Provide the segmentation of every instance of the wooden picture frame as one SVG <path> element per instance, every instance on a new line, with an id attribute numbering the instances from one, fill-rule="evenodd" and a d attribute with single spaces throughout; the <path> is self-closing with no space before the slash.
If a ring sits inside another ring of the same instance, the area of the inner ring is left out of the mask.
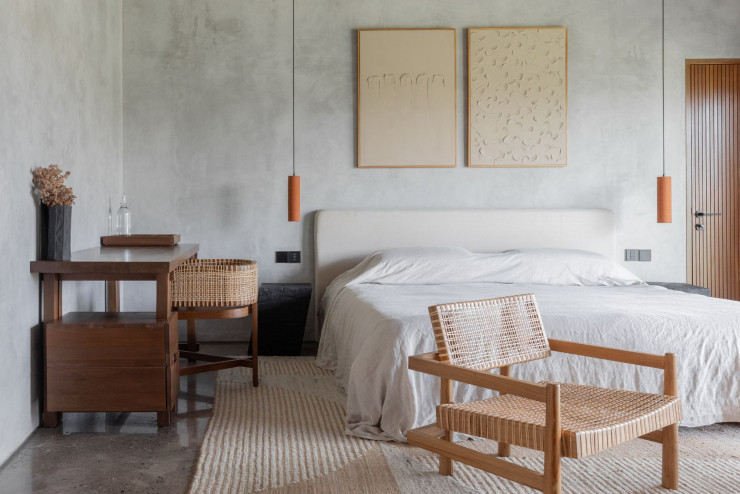
<path id="1" fill-rule="evenodd" d="M 357 37 L 357 167 L 362 168 L 455 167 L 457 159 L 456 110 L 456 30 L 452 28 L 415 29 L 358 29 Z"/>
<path id="2" fill-rule="evenodd" d="M 468 28 L 468 167 L 567 167 L 567 27 L 528 27 L 524 28 Z"/>

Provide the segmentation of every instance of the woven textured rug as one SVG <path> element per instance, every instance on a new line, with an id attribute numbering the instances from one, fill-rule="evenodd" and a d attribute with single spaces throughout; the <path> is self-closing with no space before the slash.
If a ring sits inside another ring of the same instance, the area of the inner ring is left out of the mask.
<path id="1" fill-rule="evenodd" d="M 190 492 L 197 493 L 406 493 L 419 493 L 536 492 L 530 489 L 458 463 L 452 478 L 438 475 L 436 456 L 420 449 L 403 444 L 364 440 L 343 435 L 345 396 L 335 385 L 331 374 L 315 366 L 312 357 L 265 357 L 260 359 L 260 387 L 252 388 L 250 368 L 235 368 L 219 372 L 214 410 L 203 442 Z M 609 492 L 622 493 L 669 492 L 660 487 L 661 469 L 661 445 L 645 441 L 633 441 L 611 450 L 583 460 L 563 459 L 563 492 L 582 493 Z M 702 428 L 680 428 L 680 493 L 728 493 L 740 491 L 740 424 L 721 424 Z M 543 454 L 513 446 L 511 461 L 542 471 Z M 496 444 L 486 441 L 471 441 L 467 445 L 495 454 Z"/>

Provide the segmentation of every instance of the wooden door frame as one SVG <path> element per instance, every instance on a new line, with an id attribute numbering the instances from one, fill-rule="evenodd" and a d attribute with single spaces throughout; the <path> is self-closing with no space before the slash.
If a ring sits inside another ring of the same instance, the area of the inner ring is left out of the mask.
<path id="1" fill-rule="evenodd" d="M 740 64 L 740 58 L 721 58 L 717 59 L 685 59 L 685 85 L 684 89 L 685 95 L 685 150 L 686 164 L 685 168 L 686 184 L 686 264 L 687 282 L 693 282 L 693 276 L 692 270 L 693 266 L 693 231 L 695 219 L 692 209 L 692 193 L 693 183 L 691 171 L 691 156 L 690 152 L 691 136 L 691 130 L 689 116 L 690 105 L 689 96 L 689 84 L 690 80 L 689 73 L 690 66 L 695 65 L 729 65 Z"/>

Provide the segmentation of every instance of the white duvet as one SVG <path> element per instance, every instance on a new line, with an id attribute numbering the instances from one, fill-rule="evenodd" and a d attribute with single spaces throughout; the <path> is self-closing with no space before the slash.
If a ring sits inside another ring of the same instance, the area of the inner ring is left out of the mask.
<path id="1" fill-rule="evenodd" d="M 548 337 L 653 353 L 675 352 L 678 361 L 679 391 L 683 407 L 683 426 L 695 426 L 740 420 L 740 303 L 671 291 L 661 287 L 645 285 L 621 267 L 601 265 L 599 259 L 560 259 L 551 256 L 538 266 L 517 254 L 478 255 L 456 250 L 427 252 L 408 249 L 378 258 L 370 257 L 332 283 L 322 303 L 325 317 L 316 364 L 335 372 L 337 384 L 347 391 L 347 434 L 374 439 L 405 441 L 406 430 L 433 422 L 439 398 L 438 379 L 406 369 L 408 356 L 437 350 L 427 310 L 429 305 L 526 293 L 535 293 Z M 545 379 L 651 392 L 662 391 L 662 371 L 555 353 L 549 358 L 512 367 L 512 376 L 535 381 Z M 491 392 L 456 383 L 455 402 L 491 396 Z M 500 283 L 503 276 L 516 277 L 529 283 Z M 524 257 L 542 257 L 541 253 L 524 253 Z M 541 284 L 566 280 L 571 284 Z M 455 283 L 440 283 L 449 278 Z"/>

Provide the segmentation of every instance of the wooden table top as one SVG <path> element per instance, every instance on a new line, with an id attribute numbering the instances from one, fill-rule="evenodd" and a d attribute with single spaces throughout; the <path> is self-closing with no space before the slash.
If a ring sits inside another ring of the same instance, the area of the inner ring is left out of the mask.
<path id="1" fill-rule="evenodd" d="M 70 260 L 63 261 L 43 260 L 32 261 L 29 266 L 32 273 L 98 273 L 102 274 L 129 273 L 167 273 L 171 272 L 186 260 L 198 253 L 199 244 L 179 244 L 174 246 L 130 247 L 95 247 L 83 250 L 72 252 Z"/>

